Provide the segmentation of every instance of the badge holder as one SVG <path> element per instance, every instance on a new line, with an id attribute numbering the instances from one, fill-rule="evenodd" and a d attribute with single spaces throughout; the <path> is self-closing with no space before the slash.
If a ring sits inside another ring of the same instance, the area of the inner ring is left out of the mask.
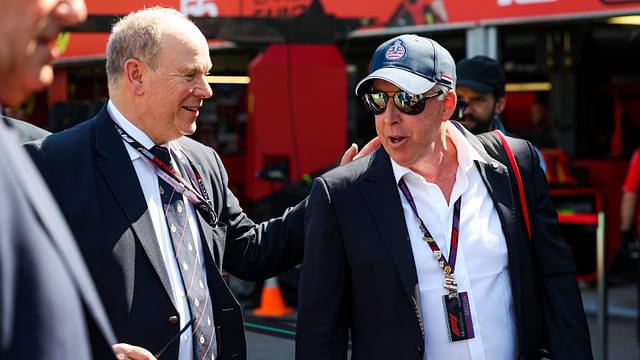
<path id="1" fill-rule="evenodd" d="M 474 332 L 467 292 L 463 292 L 459 293 L 457 287 L 457 283 L 452 274 L 445 275 L 444 287 L 449 290 L 449 294 L 443 295 L 443 302 L 449 337 L 452 342 L 470 339 L 474 338 Z"/>
<path id="2" fill-rule="evenodd" d="M 465 340 L 474 338 L 474 331 L 469 308 L 467 295 L 466 291 L 461 293 L 443 295 L 443 300 L 445 308 L 445 315 L 447 319 L 447 325 L 450 341 L 456 341 Z"/>

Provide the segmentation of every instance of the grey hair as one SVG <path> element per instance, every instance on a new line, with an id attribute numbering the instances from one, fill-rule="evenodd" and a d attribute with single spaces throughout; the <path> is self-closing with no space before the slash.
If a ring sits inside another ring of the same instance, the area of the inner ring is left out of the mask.
<path id="1" fill-rule="evenodd" d="M 172 8 L 153 7 L 131 13 L 119 20 L 113 27 L 107 44 L 106 55 L 106 71 L 109 86 L 113 86 L 122 75 L 124 71 L 124 65 L 127 60 L 132 59 L 137 59 L 144 62 L 155 70 L 158 64 L 157 58 L 162 46 L 161 40 L 162 34 L 160 26 L 163 20 L 169 17 L 176 17 L 190 22 L 185 15 Z"/>
<path id="2" fill-rule="evenodd" d="M 443 101 L 448 92 L 452 90 L 452 89 L 448 87 L 441 84 L 436 84 L 435 87 L 436 88 L 440 91 L 441 91 L 441 94 L 436 98 L 440 101 Z"/>

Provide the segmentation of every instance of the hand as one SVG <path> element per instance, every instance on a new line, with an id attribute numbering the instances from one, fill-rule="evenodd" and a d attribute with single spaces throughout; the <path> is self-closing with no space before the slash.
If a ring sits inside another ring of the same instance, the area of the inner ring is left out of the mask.
<path id="1" fill-rule="evenodd" d="M 113 344 L 112 347 L 118 360 L 154 360 L 157 358 L 147 350 L 141 347 L 131 345 L 123 343 Z"/>
<path id="2" fill-rule="evenodd" d="M 344 165 L 352 161 L 365 156 L 371 153 L 377 149 L 381 144 L 379 139 L 380 138 L 376 137 L 371 140 L 358 152 L 358 148 L 357 144 L 353 143 L 347 150 L 343 155 L 340 161 L 340 165 Z"/>

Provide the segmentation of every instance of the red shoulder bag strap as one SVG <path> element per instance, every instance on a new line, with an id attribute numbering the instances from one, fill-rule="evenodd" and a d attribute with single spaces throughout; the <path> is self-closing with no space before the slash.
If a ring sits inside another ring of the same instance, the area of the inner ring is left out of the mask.
<path id="1" fill-rule="evenodd" d="M 522 212 L 524 219 L 529 239 L 532 237 L 531 228 L 527 204 L 525 196 L 523 184 L 519 168 L 512 150 L 508 143 L 506 138 L 500 130 L 496 130 L 495 132 L 500 140 L 510 163 L 516 179 Z"/>

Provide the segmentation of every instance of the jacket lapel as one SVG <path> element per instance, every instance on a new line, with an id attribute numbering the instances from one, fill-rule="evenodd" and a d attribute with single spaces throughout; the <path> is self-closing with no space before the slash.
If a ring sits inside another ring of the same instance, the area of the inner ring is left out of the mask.
<path id="1" fill-rule="evenodd" d="M 374 218 L 383 243 L 389 252 L 407 294 L 415 303 L 419 303 L 419 293 L 416 289 L 418 282 L 414 261 L 402 206 L 390 161 L 388 155 L 381 146 L 372 156 L 369 167 L 364 176 L 361 187 L 364 198 Z"/>
<path id="2" fill-rule="evenodd" d="M 485 163 L 476 161 L 476 166 L 487 188 L 488 192 L 492 199 L 501 223 L 505 238 L 508 252 L 510 278 L 511 282 L 513 297 L 518 319 L 522 319 L 521 298 L 520 265 L 521 263 L 518 258 L 520 251 L 522 233 L 523 229 L 520 221 L 517 217 L 516 208 L 518 204 L 513 192 L 509 172 L 505 165 L 491 157 L 477 138 L 467 131 L 460 129 L 471 144 L 486 161 Z"/>
<path id="3" fill-rule="evenodd" d="M 105 106 L 97 116 L 95 149 L 97 153 L 96 158 L 97 165 L 106 182 L 128 220 L 135 235 L 141 244 L 155 271 L 158 275 L 169 297 L 175 306 L 175 302 L 168 275 L 159 246 L 143 192 L 139 184 L 135 170 L 123 143 L 114 126 Z"/>

